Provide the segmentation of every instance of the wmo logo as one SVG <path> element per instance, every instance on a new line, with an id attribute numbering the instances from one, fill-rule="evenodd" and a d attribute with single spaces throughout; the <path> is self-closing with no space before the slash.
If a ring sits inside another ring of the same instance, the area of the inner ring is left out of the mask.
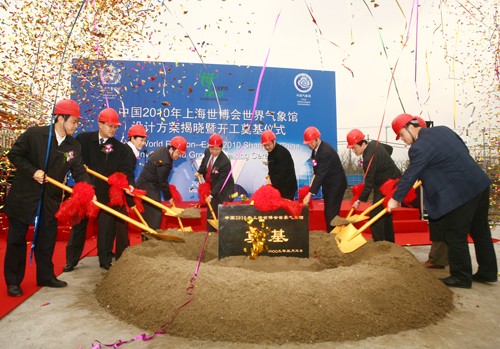
<path id="1" fill-rule="evenodd" d="M 205 93 L 204 97 L 214 97 L 215 95 L 213 80 L 214 80 L 219 76 L 213 73 L 209 74 L 205 73 L 203 73 L 203 68 L 200 68 L 199 78 L 200 77 L 201 78 L 201 82 L 202 86 L 206 87 Z M 223 97 L 223 90 L 227 91 L 229 87 L 225 86 L 215 86 L 215 90 L 217 91 L 217 96 L 219 97 Z"/>
<path id="2" fill-rule="evenodd" d="M 304 93 L 308 92 L 312 89 L 313 85 L 313 81 L 311 77 L 307 74 L 303 73 L 296 75 L 294 82 L 295 87 L 299 92 Z"/>

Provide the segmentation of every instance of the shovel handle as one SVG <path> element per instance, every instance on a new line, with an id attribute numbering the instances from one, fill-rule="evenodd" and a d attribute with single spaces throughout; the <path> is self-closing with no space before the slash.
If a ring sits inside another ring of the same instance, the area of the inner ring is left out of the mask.
<path id="1" fill-rule="evenodd" d="M 352 207 L 346 218 L 349 218 L 352 214 L 354 211 L 354 207 Z"/>
<path id="2" fill-rule="evenodd" d="M 156 231 L 141 223 L 107 206 L 101 203 L 96 201 L 92 201 L 96 206 L 103 210 L 116 216 L 140 228 L 141 229 L 156 235 Z M 48 176 L 45 176 L 46 180 L 52 184 L 58 187 L 71 193 L 73 193 L 73 189 L 55 180 Z M 173 239 L 181 239 L 176 237 L 172 236 Z"/>
<path id="3" fill-rule="evenodd" d="M 269 186 L 270 182 L 270 176 L 269 175 L 265 177 L 267 179 L 267 183 Z"/>
<path id="4" fill-rule="evenodd" d="M 140 220 L 144 225 L 148 226 L 147 222 L 144 220 L 143 216 L 142 216 L 137 208 L 137 206 L 133 206 L 132 208 Z"/>
<path id="5" fill-rule="evenodd" d="M 361 215 L 365 215 L 372 211 L 374 209 L 382 204 L 385 198 L 380 199 L 378 202 L 371 206 L 366 209 Z M 413 188 L 415 189 L 421 185 L 422 183 L 420 179 L 418 182 L 414 184 Z"/>
<path id="6" fill-rule="evenodd" d="M 209 203 L 211 202 L 207 202 L 209 208 L 211 213 L 214 220 L 217 221 L 217 225 L 218 223 L 217 217 L 216 217 L 211 204 Z M 201 185 L 202 183 L 201 174 L 199 176 L 198 174 L 198 178 Z M 205 199 L 207 198 L 206 196 Z"/>
<path id="7" fill-rule="evenodd" d="M 147 202 L 160 208 L 166 211 L 166 214 L 170 216 L 176 216 L 176 214 L 166 206 L 146 196 L 135 194 L 133 195 L 136 196 Z M 99 173 L 94 171 L 87 167 L 86 168 L 87 172 L 107 182 L 108 182 L 108 178 L 104 176 Z M 127 188 L 122 189 L 125 191 L 126 189 Z"/>

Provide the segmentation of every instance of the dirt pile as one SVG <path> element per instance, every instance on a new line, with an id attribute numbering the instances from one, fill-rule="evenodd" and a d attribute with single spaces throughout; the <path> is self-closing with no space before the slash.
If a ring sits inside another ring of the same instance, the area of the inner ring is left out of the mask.
<path id="1" fill-rule="evenodd" d="M 147 330 L 158 330 L 169 321 L 177 309 L 191 299 L 194 300 L 180 309 L 174 321 L 164 328 L 170 334 L 189 338 L 219 341 L 271 343 L 357 340 L 422 327 L 438 321 L 452 309 L 452 292 L 440 281 L 433 276 L 404 248 L 388 242 L 369 243 L 352 253 L 345 255 L 338 248 L 333 235 L 320 232 L 310 232 L 310 259 L 259 256 L 255 261 L 241 256 L 217 260 L 217 234 L 207 236 L 201 264 L 190 296 L 186 291 L 195 272 L 206 234 L 180 232 L 186 243 L 178 243 L 153 240 L 128 248 L 96 290 L 96 296 L 102 306 L 108 309 L 121 319 Z"/>

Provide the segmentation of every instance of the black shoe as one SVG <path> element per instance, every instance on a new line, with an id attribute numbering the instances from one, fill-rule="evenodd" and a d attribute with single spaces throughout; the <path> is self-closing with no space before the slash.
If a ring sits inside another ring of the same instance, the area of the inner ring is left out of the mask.
<path id="1" fill-rule="evenodd" d="M 452 276 L 450 276 L 446 278 L 439 278 L 446 286 L 450 287 L 454 287 L 470 289 L 472 287 L 472 283 L 471 281 L 469 282 L 461 281 L 458 277 Z"/>
<path id="2" fill-rule="evenodd" d="M 42 282 L 37 283 L 37 286 L 42 286 L 58 288 L 65 287 L 68 285 L 66 282 L 59 280 L 56 278 Z"/>
<path id="3" fill-rule="evenodd" d="M 74 270 L 74 266 L 68 263 L 64 266 L 63 271 L 64 272 L 70 272 Z"/>
<path id="4" fill-rule="evenodd" d="M 108 263 L 104 264 L 100 263 L 100 267 L 105 269 L 108 270 L 111 268 L 112 264 L 110 263 Z"/>
<path id="5" fill-rule="evenodd" d="M 21 287 L 18 285 L 8 285 L 7 288 L 8 296 L 13 297 L 19 297 L 23 295 L 23 293 Z"/>
<path id="6" fill-rule="evenodd" d="M 476 282 L 488 283 L 493 282 L 497 282 L 497 277 L 493 278 L 491 278 L 483 277 L 477 274 L 475 274 L 472 276 L 472 280 Z"/>

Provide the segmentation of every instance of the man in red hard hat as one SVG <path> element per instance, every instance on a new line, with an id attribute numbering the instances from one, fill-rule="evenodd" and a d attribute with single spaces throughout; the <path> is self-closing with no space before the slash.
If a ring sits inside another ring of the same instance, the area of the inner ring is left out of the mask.
<path id="1" fill-rule="evenodd" d="M 173 200 L 172 195 L 170 191 L 168 179 L 173 167 L 173 161 L 178 160 L 181 156 L 186 154 L 187 141 L 181 136 L 175 136 L 170 142 L 168 147 L 162 146 L 158 148 L 151 154 L 142 171 L 137 182 L 137 188 L 148 191 L 146 196 L 156 201 L 161 202 L 161 194 L 163 194 L 164 199 L 172 204 Z M 163 214 L 161 209 L 149 203 L 144 201 L 143 204 L 145 211 L 143 216 L 149 227 L 153 229 L 160 229 L 162 220 Z"/>
<path id="2" fill-rule="evenodd" d="M 137 159 L 141 158 L 140 157 L 140 153 L 144 147 L 144 152 L 148 151 L 145 147 L 147 135 L 145 128 L 139 124 L 131 126 L 127 134 L 128 141 L 127 144 L 131 151 L 129 152 L 131 159 L 134 164 L 134 174 L 136 171 Z M 138 178 L 140 173 L 136 173 L 134 178 Z"/>
<path id="3" fill-rule="evenodd" d="M 35 224 L 39 204 L 41 205 L 34 251 L 36 266 L 36 278 L 38 286 L 57 287 L 66 287 L 67 283 L 56 278 L 52 258 L 55 246 L 58 226 L 55 216 L 61 203 L 62 193 L 61 189 L 51 184 L 45 184 L 42 202 L 39 203 L 45 172 L 52 178 L 62 183 L 67 173 L 71 171 L 74 179 L 78 182 L 82 181 L 91 182 L 82 161 L 80 144 L 72 136 L 76 130 L 81 118 L 80 109 L 77 102 L 69 99 L 64 99 L 56 103 L 53 114 L 54 118 L 50 143 L 49 159 L 46 164 L 47 151 L 51 126 L 35 127 L 30 127 L 17 139 L 7 157 L 17 169 L 3 212 L 9 217 L 9 228 L 4 265 L 4 273 L 8 295 L 12 297 L 22 296 L 23 292 L 20 286 L 24 278 L 26 262 L 26 236 L 29 226 Z"/>
<path id="4" fill-rule="evenodd" d="M 113 136 L 121 124 L 117 112 L 111 108 L 105 108 L 98 115 L 98 131 L 80 133 L 75 138 L 81 143 L 83 160 L 86 166 L 104 176 L 108 177 L 118 172 L 124 173 L 127 177 L 129 185 L 133 186 L 134 182 L 133 164 L 129 156 L 129 148 Z M 98 225 L 97 244 L 100 267 L 108 270 L 112 265 L 112 253 L 115 236 L 123 237 L 128 235 L 126 223 L 121 219 L 101 209 L 97 217 Z M 69 272 L 77 265 L 84 247 L 85 242 L 88 219 L 84 218 L 80 223 L 72 227 L 71 235 L 66 248 L 66 264 L 62 271 Z M 96 191 L 97 201 L 107 205 L 110 201 L 109 192 L 110 186 L 107 181 L 91 176 Z M 112 208 L 125 214 L 125 207 L 112 206 Z"/>
<path id="5" fill-rule="evenodd" d="M 279 191 L 282 197 L 294 201 L 295 193 L 298 189 L 293 159 L 289 151 L 284 147 L 276 142 L 276 136 L 271 130 L 265 130 L 261 136 L 261 143 L 266 151 L 268 152 L 268 160 L 267 164 L 268 168 L 268 175 L 270 178 L 272 186 Z"/>
<path id="6" fill-rule="evenodd" d="M 473 282 L 496 282 L 498 278 L 498 268 L 488 220 L 490 179 L 469 154 L 468 148 L 459 136 L 452 130 L 444 126 L 438 126 L 431 128 L 421 128 L 415 117 L 409 114 L 401 114 L 393 120 L 392 127 L 398 138 L 401 138 L 407 145 L 411 145 L 409 152 L 410 164 L 401 180 L 399 185 L 388 205 L 389 212 L 399 205 L 415 182 L 420 178 L 424 191 L 424 203 L 429 216 L 434 219 L 445 217 L 445 236 L 449 249 L 450 277 L 440 279 L 449 287 L 471 288 Z M 473 239 L 478 265 L 478 271 L 473 275 L 468 243 L 468 234 Z"/>
<path id="7" fill-rule="evenodd" d="M 384 195 L 380 192 L 380 188 L 387 180 L 400 178 L 401 174 L 399 170 L 391 157 L 393 149 L 391 146 L 373 140 L 369 142 L 365 139 L 365 135 L 358 129 L 353 129 L 347 135 L 347 148 L 352 150 L 356 156 L 363 156 L 363 169 L 365 173 L 364 186 L 358 200 L 354 202 L 353 206 L 356 210 L 362 202 L 367 202 L 372 189 L 374 193 L 374 204 L 384 198 Z M 384 215 L 370 226 L 374 242 L 381 241 L 389 241 L 394 243 L 394 232 L 392 215 Z M 383 210 L 383 206 L 379 206 L 370 212 L 370 219 Z"/>
<path id="8" fill-rule="evenodd" d="M 306 129 L 304 133 L 304 143 L 312 150 L 311 161 L 313 165 L 313 169 L 315 176 L 309 192 L 304 199 L 307 204 L 311 199 L 312 195 L 316 195 L 321 187 L 324 201 L 324 211 L 326 222 L 327 233 L 334 229 L 330 224 L 334 217 L 339 214 L 344 193 L 347 187 L 347 179 L 339 157 L 334 148 L 328 143 L 320 139 L 321 134 L 317 128 L 311 126 Z"/>
<path id="9" fill-rule="evenodd" d="M 195 174 L 196 177 L 203 175 L 205 181 L 211 184 L 211 195 L 206 199 L 207 203 L 211 203 L 212 207 L 217 219 L 218 217 L 218 205 L 227 202 L 231 202 L 234 200 L 230 195 L 234 193 L 234 181 L 231 173 L 230 176 L 231 164 L 229 159 L 223 151 L 223 138 L 218 134 L 214 134 L 209 137 L 209 146 L 205 151 L 204 157 L 197 172 Z M 207 221 L 207 229 L 214 232 L 215 230 Z M 207 212 L 207 219 L 216 218 L 211 216 L 211 212 Z"/>

